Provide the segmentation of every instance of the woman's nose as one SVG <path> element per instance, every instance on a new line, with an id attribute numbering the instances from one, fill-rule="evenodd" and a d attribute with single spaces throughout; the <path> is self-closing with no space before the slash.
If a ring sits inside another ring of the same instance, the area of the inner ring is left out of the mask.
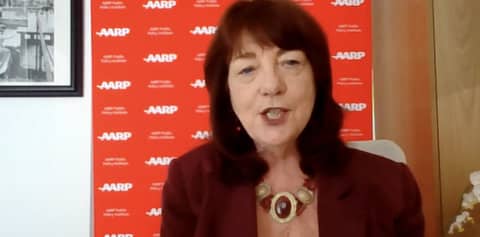
<path id="1" fill-rule="evenodd" d="M 284 80 L 283 82 L 282 76 L 278 74 L 275 69 L 269 69 L 271 70 L 267 70 L 264 73 L 260 87 L 260 94 L 263 96 L 273 96 L 283 94 L 286 90 L 286 86 Z"/>

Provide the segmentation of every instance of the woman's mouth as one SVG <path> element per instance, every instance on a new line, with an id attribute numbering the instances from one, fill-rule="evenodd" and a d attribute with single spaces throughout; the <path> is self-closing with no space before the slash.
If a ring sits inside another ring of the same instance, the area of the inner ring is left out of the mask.
<path id="1" fill-rule="evenodd" d="M 272 108 L 274 109 L 269 109 L 266 113 L 267 118 L 270 119 L 279 119 L 281 116 L 282 110 L 278 108 Z"/>
<path id="2" fill-rule="evenodd" d="M 276 107 L 272 107 L 274 108 L 267 108 L 262 111 L 261 114 L 264 119 L 268 124 L 273 125 L 278 125 L 284 122 L 286 118 L 286 115 L 289 110 L 284 108 Z"/>

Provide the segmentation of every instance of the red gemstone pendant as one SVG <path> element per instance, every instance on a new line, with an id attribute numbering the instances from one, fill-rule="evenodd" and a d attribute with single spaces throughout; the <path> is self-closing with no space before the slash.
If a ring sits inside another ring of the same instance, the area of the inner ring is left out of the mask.
<path id="1" fill-rule="evenodd" d="M 305 209 L 307 205 L 313 202 L 314 198 L 314 194 L 315 186 L 313 181 L 309 179 L 306 179 L 302 187 L 299 188 L 295 193 L 287 192 L 281 192 L 274 195 L 271 193 L 271 189 L 269 185 L 265 183 L 261 183 L 255 187 L 257 199 L 261 207 L 265 209 L 269 213 L 273 220 L 279 223 L 286 223 L 292 220 L 295 216 L 299 216 Z"/>
<path id="2" fill-rule="evenodd" d="M 280 196 L 275 203 L 275 211 L 278 217 L 283 218 L 284 218 L 288 217 L 291 211 L 292 206 L 288 198 L 284 196 Z"/>
<path id="3" fill-rule="evenodd" d="M 283 192 L 276 194 L 272 199 L 272 201 L 270 207 L 270 212 L 269 212 L 273 219 L 280 223 L 285 223 L 290 221 L 295 217 L 297 208 L 297 201 L 293 195 L 289 192 Z"/>

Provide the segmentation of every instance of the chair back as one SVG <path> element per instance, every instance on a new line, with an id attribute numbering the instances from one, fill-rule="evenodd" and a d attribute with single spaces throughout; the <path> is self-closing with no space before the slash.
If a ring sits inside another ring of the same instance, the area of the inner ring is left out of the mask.
<path id="1" fill-rule="evenodd" d="M 382 140 L 359 141 L 355 141 L 347 142 L 347 146 L 351 148 L 360 150 L 385 157 L 397 162 L 402 163 L 407 163 L 405 154 L 400 146 L 394 142 L 390 140 L 380 139 Z"/>

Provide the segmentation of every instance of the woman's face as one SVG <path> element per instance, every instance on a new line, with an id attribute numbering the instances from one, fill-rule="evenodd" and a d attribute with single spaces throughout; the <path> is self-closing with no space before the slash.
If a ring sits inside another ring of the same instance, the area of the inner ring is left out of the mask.
<path id="1" fill-rule="evenodd" d="M 233 55 L 229 66 L 228 83 L 232 106 L 243 127 L 258 147 L 285 146 L 292 145 L 303 130 L 310 118 L 313 109 L 315 97 L 315 88 L 312 67 L 302 50 L 283 50 L 277 47 L 266 47 L 259 45 L 249 34 L 243 34 L 241 42 L 241 50 Z"/>

